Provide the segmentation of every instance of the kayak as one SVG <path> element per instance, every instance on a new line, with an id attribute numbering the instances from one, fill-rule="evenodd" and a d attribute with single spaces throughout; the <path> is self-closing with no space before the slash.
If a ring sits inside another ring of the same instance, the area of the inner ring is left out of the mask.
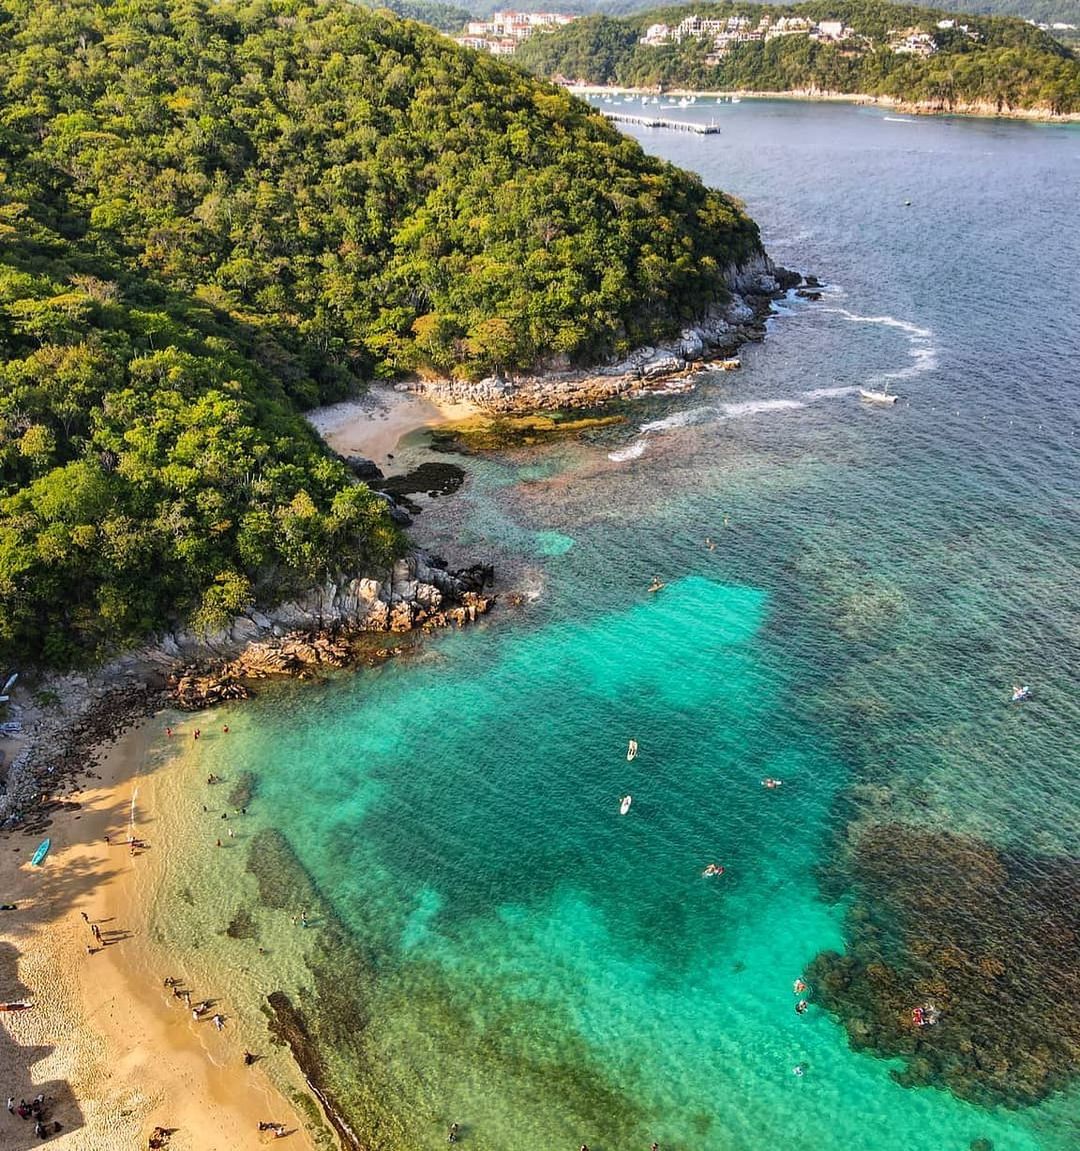
<path id="1" fill-rule="evenodd" d="M 30 861 L 32 866 L 39 866 L 45 859 L 51 847 L 51 838 L 46 838 L 38 847 Z"/>
<path id="2" fill-rule="evenodd" d="M 632 796 L 627 795 L 621 800 L 620 810 L 620 814 L 623 815 L 627 814 L 632 804 Z"/>
<path id="3" fill-rule="evenodd" d="M 18 1002 L 16 1003 L 0 1003 L 0 1012 L 14 1012 L 31 1009 L 34 1004 Z"/>

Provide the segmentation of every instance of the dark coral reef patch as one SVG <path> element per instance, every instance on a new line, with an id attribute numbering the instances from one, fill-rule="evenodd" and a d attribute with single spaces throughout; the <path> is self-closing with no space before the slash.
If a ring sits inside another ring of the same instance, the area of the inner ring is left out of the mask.
<path id="1" fill-rule="evenodd" d="M 892 1072 L 904 1086 L 939 1086 L 972 1103 L 1016 1108 L 1033 1104 L 1064 1088 L 1080 1070 L 1080 859 L 1051 859 L 999 850 L 980 840 L 897 824 L 877 824 L 862 832 L 840 866 L 855 894 L 846 921 L 847 955 L 827 951 L 815 957 L 808 974 L 821 1004 L 840 1018 L 854 1048 L 907 1061 L 904 1069 Z"/>

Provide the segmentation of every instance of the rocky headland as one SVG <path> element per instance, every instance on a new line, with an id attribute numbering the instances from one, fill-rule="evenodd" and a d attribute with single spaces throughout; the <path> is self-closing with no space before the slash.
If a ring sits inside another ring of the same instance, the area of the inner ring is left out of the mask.
<path id="1" fill-rule="evenodd" d="M 561 361 L 552 361 L 537 373 L 493 375 L 477 381 L 441 378 L 419 378 L 398 386 L 438 400 L 472 403 L 494 414 L 521 414 L 553 409 L 576 409 L 594 407 L 612 399 L 656 388 L 669 388 L 676 379 L 708 365 L 729 360 L 744 343 L 763 340 L 772 302 L 796 288 L 813 296 L 819 281 L 776 265 L 764 252 L 745 264 L 730 270 L 727 279 L 731 297 L 701 320 L 680 330 L 678 337 L 656 345 L 639 348 L 625 358 L 594 369 L 574 370 Z"/>
<path id="2" fill-rule="evenodd" d="M 88 672 L 48 675 L 29 690 L 22 686 L 9 706 L 9 733 L 16 741 L 0 800 L 0 828 L 37 833 L 45 828 L 61 794 L 76 787 L 79 776 L 93 771 L 99 747 L 115 739 L 134 722 L 164 705 L 190 711 L 251 695 L 253 682 L 277 676 L 297 676 L 384 660 L 400 651 L 400 639 L 407 633 L 468 624 L 488 612 L 494 603 L 492 569 L 482 564 L 453 572 L 438 558 L 416 550 L 384 572 L 368 577 L 341 576 L 273 608 L 240 613 L 227 628 L 209 636 L 185 630 L 171 631 Z"/>

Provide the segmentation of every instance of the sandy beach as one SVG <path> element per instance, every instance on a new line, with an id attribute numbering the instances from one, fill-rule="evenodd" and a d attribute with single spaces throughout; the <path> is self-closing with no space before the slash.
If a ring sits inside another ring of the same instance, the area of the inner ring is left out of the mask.
<path id="1" fill-rule="evenodd" d="M 383 388 L 373 389 L 360 399 L 327 406 L 308 413 L 306 418 L 332 448 L 343 455 L 355 455 L 373 460 L 387 476 L 410 471 L 410 456 L 399 452 L 400 441 L 414 431 L 442 426 L 475 415 L 478 410 L 473 404 L 437 401 L 425 396 Z"/>
<path id="2" fill-rule="evenodd" d="M 172 1132 L 165 1145 L 175 1151 L 241 1151 L 273 1145 L 309 1151 L 316 1147 L 296 1112 L 270 1079 L 304 1089 L 288 1051 L 261 1043 L 257 1065 L 245 1067 L 240 1039 L 230 1028 L 228 988 L 190 986 L 195 1001 L 212 998 L 227 1022 L 220 1032 L 209 1019 L 195 1023 L 189 1010 L 162 985 L 166 975 L 184 980 L 183 970 L 164 971 L 147 933 L 148 914 L 166 844 L 155 841 L 155 770 L 165 762 L 160 720 L 147 720 L 103 752 L 96 778 L 75 797 L 80 809 L 58 812 L 48 830 L 53 845 L 43 866 L 34 869 L 28 862 L 41 837 L 12 832 L 0 840 L 0 879 L 4 901 L 17 909 L 0 913 L 0 1002 L 31 1001 L 33 1009 L 0 1015 L 0 1090 L 18 1102 L 44 1092 L 49 1131 L 58 1120 L 62 1129 L 46 1143 L 70 1151 L 145 1148 L 156 1126 Z M 0 1111 L 0 1150 L 38 1146 L 33 1121 Z M 147 839 L 147 849 L 132 854 L 126 842 L 135 794 L 136 835 Z M 268 1121 L 284 1123 L 289 1135 L 280 1140 L 257 1126 Z"/>

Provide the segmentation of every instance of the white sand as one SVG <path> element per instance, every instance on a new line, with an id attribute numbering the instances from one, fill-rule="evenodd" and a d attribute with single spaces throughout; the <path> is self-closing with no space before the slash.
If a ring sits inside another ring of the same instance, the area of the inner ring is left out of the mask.
<path id="1" fill-rule="evenodd" d="M 332 448 L 343 455 L 356 455 L 371 459 L 389 476 L 409 470 L 409 462 L 388 459 L 397 449 L 402 438 L 416 430 L 441 426 L 474 415 L 478 409 L 472 404 L 435 401 L 425 396 L 386 389 L 373 389 L 364 398 L 327 406 L 307 413 L 307 419 Z"/>

